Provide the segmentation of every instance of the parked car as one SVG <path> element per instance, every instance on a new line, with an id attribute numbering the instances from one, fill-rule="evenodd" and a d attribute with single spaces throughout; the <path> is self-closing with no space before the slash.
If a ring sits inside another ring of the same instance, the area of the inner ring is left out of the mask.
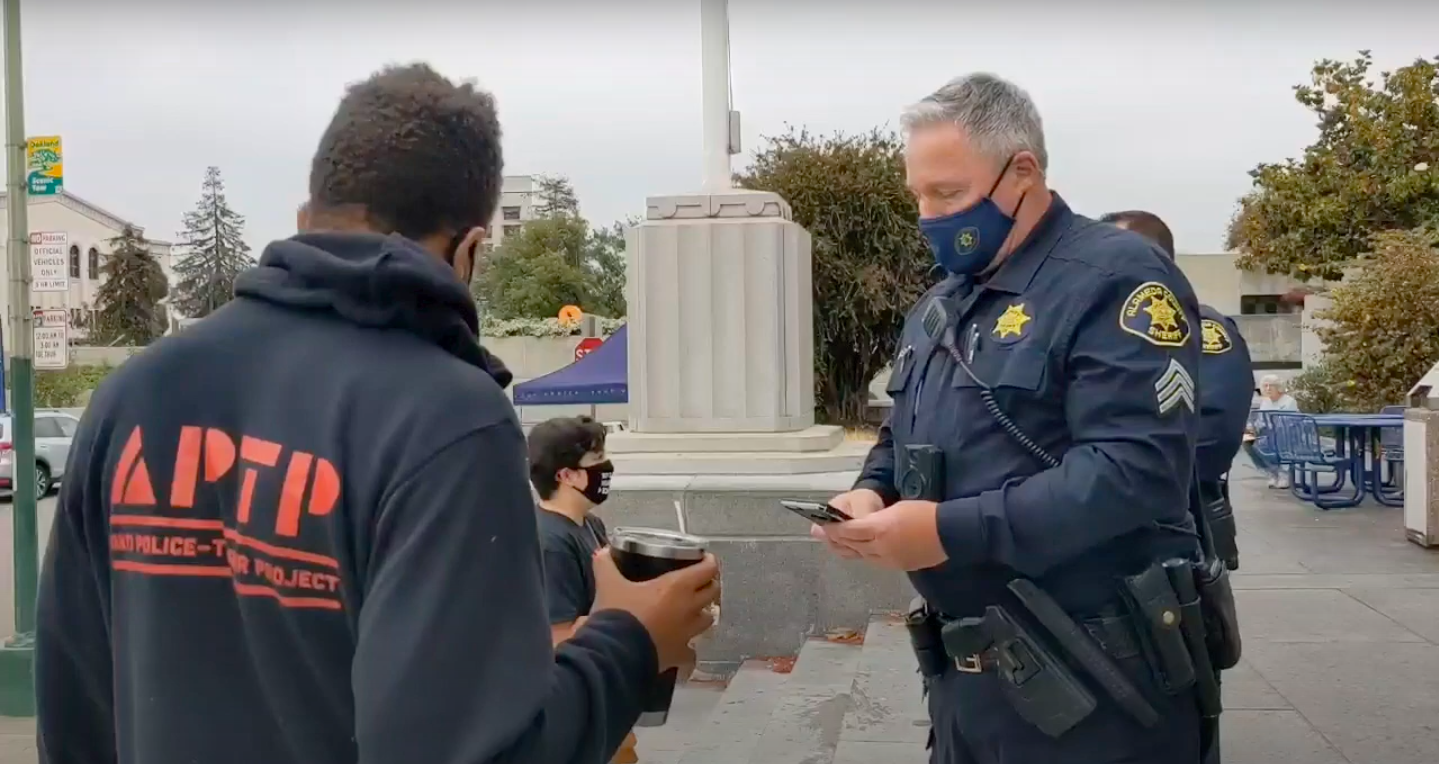
<path id="1" fill-rule="evenodd" d="M 65 412 L 41 409 L 36 411 L 34 431 L 35 439 L 36 468 L 35 475 L 37 497 L 45 497 L 65 474 L 73 439 L 79 422 L 77 418 Z M 0 414 L 0 493 L 8 494 L 13 491 L 14 459 L 15 454 L 13 445 L 14 423 L 10 414 Z"/>

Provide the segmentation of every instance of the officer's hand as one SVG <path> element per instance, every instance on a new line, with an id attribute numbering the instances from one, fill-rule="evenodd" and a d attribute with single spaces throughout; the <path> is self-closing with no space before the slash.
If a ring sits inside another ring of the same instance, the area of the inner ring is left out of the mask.
<path id="1" fill-rule="evenodd" d="M 860 488 L 838 495 L 828 501 L 831 506 L 844 512 L 852 518 L 856 519 L 868 516 L 880 511 L 884 508 L 884 500 L 878 493 L 870 489 Z M 856 551 L 837 543 L 826 534 L 821 526 L 811 526 L 811 536 L 824 542 L 831 551 L 845 559 L 859 559 L 860 554 Z"/>
<path id="2" fill-rule="evenodd" d="M 661 671 L 694 664 L 694 652 L 689 643 L 714 625 L 713 608 L 720 600 L 719 566 L 713 555 L 708 554 L 698 563 L 645 582 L 630 582 L 618 571 L 609 549 L 605 548 L 594 554 L 593 563 L 597 594 L 591 612 L 612 609 L 628 611 L 646 628 L 655 646 Z"/>
<path id="3" fill-rule="evenodd" d="M 831 506 L 844 512 L 852 518 L 857 519 L 873 514 L 884 508 L 884 500 L 876 491 L 865 488 L 859 488 L 833 497 L 829 502 Z"/>
<path id="4" fill-rule="evenodd" d="M 905 571 L 913 571 L 934 567 L 949 559 L 940 540 L 937 524 L 938 504 L 927 501 L 901 501 L 883 510 L 852 521 L 824 526 L 822 530 L 828 541 L 878 566 Z"/>

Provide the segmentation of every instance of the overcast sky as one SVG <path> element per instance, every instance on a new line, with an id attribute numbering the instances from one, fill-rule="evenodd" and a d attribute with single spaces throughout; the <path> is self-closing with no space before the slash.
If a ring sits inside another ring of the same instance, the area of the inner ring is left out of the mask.
<path id="1" fill-rule="evenodd" d="M 697 190 L 701 176 L 698 0 L 409 0 L 402 2 L 315 0 L 129 0 L 24 0 L 27 133 L 63 136 L 67 190 L 143 226 L 151 237 L 175 240 L 182 214 L 194 205 L 206 165 L 221 167 L 232 205 L 248 218 L 247 238 L 254 247 L 293 233 L 295 207 L 304 199 L 309 159 L 345 85 L 390 62 L 426 61 L 451 78 L 473 77 L 498 96 L 508 174 L 553 173 L 572 178 L 586 216 L 599 225 L 643 210 L 645 196 Z M 1170 221 L 1182 252 L 1219 251 L 1223 230 L 1255 164 L 1295 155 L 1314 135 L 1312 120 L 1290 95 L 1317 57 L 1349 58 L 1368 47 L 1386 69 L 1439 51 L 1439 3 L 1418 0 L 1193 2 L 1187 10 L 1154 10 L 1131 0 L 964 2 L 960 0 L 731 0 L 734 97 L 743 119 L 746 150 L 792 123 L 821 131 L 858 131 L 896 122 L 900 109 L 956 75 L 983 69 L 1012 79 L 1031 91 L 1046 122 L 1052 186 L 1088 215 L 1132 206 L 1152 209 Z"/>

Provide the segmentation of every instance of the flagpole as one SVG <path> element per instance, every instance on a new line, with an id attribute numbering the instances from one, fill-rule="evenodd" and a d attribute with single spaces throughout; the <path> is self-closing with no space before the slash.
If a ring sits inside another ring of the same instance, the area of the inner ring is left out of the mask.
<path id="1" fill-rule="evenodd" d="M 721 193 L 732 188 L 730 141 L 730 63 L 728 5 L 727 0 L 700 0 L 701 55 L 702 59 L 702 104 L 704 155 L 704 189 L 706 193 Z"/>

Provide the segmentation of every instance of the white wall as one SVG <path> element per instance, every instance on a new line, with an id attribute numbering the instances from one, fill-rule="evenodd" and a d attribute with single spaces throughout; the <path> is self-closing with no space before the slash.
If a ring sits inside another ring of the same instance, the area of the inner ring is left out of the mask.
<path id="1" fill-rule="evenodd" d="M 67 193 L 53 196 L 28 197 L 27 213 L 30 232 L 65 232 L 71 245 L 79 248 L 79 278 L 71 277 L 68 293 L 31 294 L 33 308 L 93 310 L 98 289 L 104 275 L 97 272 L 98 278 L 91 278 L 87 254 L 93 247 L 99 254 L 101 267 L 112 250 L 109 241 L 120 235 L 127 223 L 144 234 L 144 228 L 124 220 L 89 202 Z M 8 317 L 9 270 L 5 244 L 8 240 L 8 217 L 0 214 L 0 286 L 0 308 L 4 308 L 6 347 L 10 347 L 11 332 Z M 173 287 L 173 265 L 172 244 L 164 241 L 153 241 L 151 249 Z M 84 331 L 71 327 L 71 337 L 84 337 Z"/>

